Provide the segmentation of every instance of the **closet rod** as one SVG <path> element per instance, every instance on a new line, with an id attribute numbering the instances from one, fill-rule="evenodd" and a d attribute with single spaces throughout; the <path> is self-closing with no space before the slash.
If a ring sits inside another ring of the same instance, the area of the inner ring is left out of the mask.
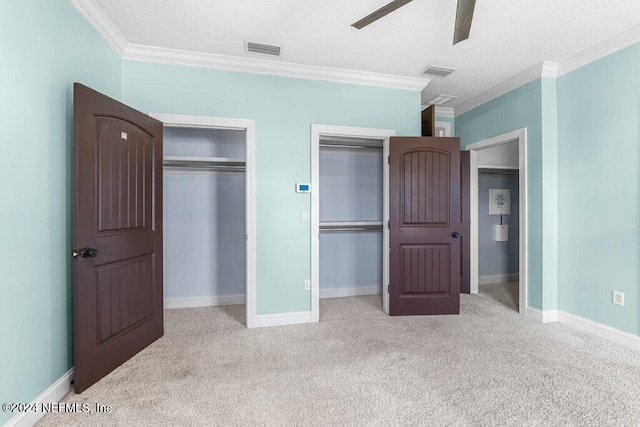
<path id="1" fill-rule="evenodd" d="M 337 144 L 323 143 L 319 143 L 320 147 L 333 148 L 359 149 L 365 149 L 382 150 L 382 146 L 365 145 L 357 144 Z"/>

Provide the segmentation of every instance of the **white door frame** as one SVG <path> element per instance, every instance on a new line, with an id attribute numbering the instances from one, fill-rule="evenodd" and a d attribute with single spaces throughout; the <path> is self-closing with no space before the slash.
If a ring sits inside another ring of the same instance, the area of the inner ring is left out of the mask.
<path id="1" fill-rule="evenodd" d="M 527 254 L 528 229 L 527 218 L 527 209 L 528 191 L 526 166 L 527 162 L 527 131 L 525 127 L 517 130 L 500 135 L 471 144 L 464 148 L 470 152 L 470 201 L 471 213 L 470 228 L 471 232 L 470 241 L 470 292 L 474 294 L 478 293 L 479 278 L 478 255 L 478 169 L 484 166 L 478 164 L 477 155 L 479 151 L 518 140 L 519 154 L 519 256 L 519 313 L 525 314 L 527 306 L 527 273 L 528 269 Z"/>
<path id="2" fill-rule="evenodd" d="M 385 225 L 389 220 L 389 164 L 385 160 L 389 155 L 389 138 L 396 135 L 396 130 L 311 124 L 311 175 L 312 181 L 311 206 L 311 304 L 312 322 L 319 322 L 319 301 L 320 297 L 319 280 L 320 271 L 319 226 L 319 214 L 320 210 L 319 185 L 320 136 L 344 137 L 376 139 L 383 141 L 383 277 L 382 291 L 384 312 L 388 314 L 388 295 L 387 291 L 389 280 L 389 230 Z"/>
<path id="3" fill-rule="evenodd" d="M 255 197 L 255 121 L 251 119 L 220 118 L 214 117 L 153 113 L 149 113 L 150 116 L 163 122 L 164 127 L 197 128 L 224 129 L 240 130 L 245 131 L 246 151 L 245 192 L 246 204 L 246 327 L 251 328 L 256 326 L 256 220 Z"/>

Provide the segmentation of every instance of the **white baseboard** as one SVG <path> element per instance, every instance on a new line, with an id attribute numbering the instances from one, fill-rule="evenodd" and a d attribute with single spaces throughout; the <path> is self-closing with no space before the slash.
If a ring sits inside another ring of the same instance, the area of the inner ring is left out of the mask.
<path id="1" fill-rule="evenodd" d="M 557 311 L 558 321 L 571 327 L 580 330 L 626 347 L 636 351 L 640 351 L 640 336 L 625 332 L 591 320 L 575 315 L 561 311 Z"/>
<path id="2" fill-rule="evenodd" d="M 276 326 L 291 325 L 295 324 L 312 323 L 313 321 L 311 311 L 305 312 L 297 312 L 262 315 L 257 315 L 252 323 L 249 327 L 252 328 L 259 327 Z"/>
<path id="3" fill-rule="evenodd" d="M 525 313 L 526 317 L 539 322 L 544 323 L 558 322 L 558 313 L 556 310 L 546 311 L 542 311 L 538 309 L 531 307 L 527 307 Z"/>
<path id="4" fill-rule="evenodd" d="M 532 307 L 527 307 L 526 316 L 527 317 L 542 323 L 558 322 L 598 337 L 640 352 L 640 336 L 625 332 L 615 328 L 573 314 L 558 310 L 542 311 Z"/>
<path id="5" fill-rule="evenodd" d="M 195 297 L 187 298 L 172 298 L 164 299 L 164 309 L 183 308 L 216 306 L 229 305 L 238 305 L 247 303 L 245 295 L 230 295 L 228 296 Z"/>
<path id="6" fill-rule="evenodd" d="M 164 299 L 164 309 L 204 307 L 230 305 L 241 305 L 246 303 L 246 299 L 245 295 L 230 295 L 228 296 L 194 297 L 186 298 L 170 298 Z M 381 294 L 382 290 L 382 286 L 370 286 L 366 287 L 340 288 L 329 288 L 320 290 L 320 299 L 343 297 Z"/>
<path id="7" fill-rule="evenodd" d="M 510 273 L 512 274 L 489 275 L 479 276 L 478 280 L 478 284 L 481 285 L 501 283 L 511 282 L 519 280 L 519 273 Z"/>
<path id="8" fill-rule="evenodd" d="M 5 425 L 5 427 L 13 427 L 32 426 L 40 420 L 45 414 L 42 410 L 42 404 L 57 403 L 72 389 L 71 382 L 75 370 L 72 368 L 36 398 L 32 403 L 38 408 L 38 412 L 33 412 L 19 413 L 8 421 Z"/>
<path id="9" fill-rule="evenodd" d="M 336 288 L 330 288 L 320 289 L 320 299 L 331 298 L 346 297 L 368 295 L 376 295 L 382 293 L 382 286 L 369 286 L 367 287 Z"/>

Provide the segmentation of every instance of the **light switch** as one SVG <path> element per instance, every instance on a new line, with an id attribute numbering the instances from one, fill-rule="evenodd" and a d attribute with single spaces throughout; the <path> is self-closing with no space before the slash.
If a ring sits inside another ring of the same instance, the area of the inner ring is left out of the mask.
<path id="1" fill-rule="evenodd" d="M 308 220 L 308 212 L 306 211 L 301 211 L 300 214 L 300 221 L 303 222 L 307 222 Z"/>

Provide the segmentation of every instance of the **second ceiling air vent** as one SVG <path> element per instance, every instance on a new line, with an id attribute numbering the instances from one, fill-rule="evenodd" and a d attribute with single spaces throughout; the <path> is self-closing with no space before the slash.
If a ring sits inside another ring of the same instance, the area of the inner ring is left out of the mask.
<path id="1" fill-rule="evenodd" d="M 281 57 L 281 47 L 277 46 L 260 43 L 245 41 L 245 51 L 248 53 L 256 53 L 260 54 Z"/>
<path id="2" fill-rule="evenodd" d="M 446 77 L 448 76 L 456 70 L 450 68 L 433 66 L 429 65 L 423 70 L 422 74 L 425 75 L 439 77 Z"/>

